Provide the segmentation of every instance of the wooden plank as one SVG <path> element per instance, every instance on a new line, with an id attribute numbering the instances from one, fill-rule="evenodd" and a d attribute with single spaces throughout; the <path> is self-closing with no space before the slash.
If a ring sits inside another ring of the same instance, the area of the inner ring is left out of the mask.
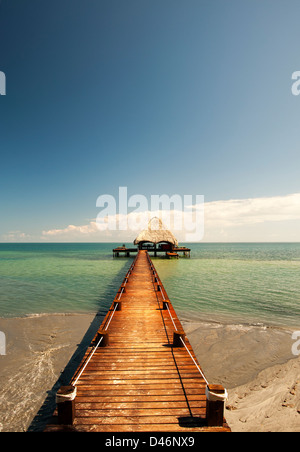
<path id="1" fill-rule="evenodd" d="M 152 390 L 156 391 L 160 390 L 165 391 L 165 394 L 172 394 L 174 390 L 179 390 L 181 389 L 187 393 L 192 389 L 193 390 L 199 391 L 199 385 L 195 383 L 184 383 L 184 388 L 180 382 L 172 382 L 172 388 L 168 387 L 164 384 L 161 384 L 158 380 L 156 384 L 152 383 L 132 384 L 133 383 L 123 384 L 113 384 L 115 385 L 107 384 L 95 384 L 91 381 L 89 385 L 87 382 L 78 382 L 78 388 L 83 388 L 86 392 L 94 389 L 96 390 L 100 389 L 104 391 L 110 391 L 113 389 L 123 391 L 123 393 L 127 393 L 129 391 L 134 391 L 138 392 L 144 390 Z M 205 389 L 205 385 L 201 387 Z"/>
<path id="2" fill-rule="evenodd" d="M 188 396 L 180 395 L 153 395 L 135 394 L 134 396 L 128 395 L 125 398 L 122 394 L 121 396 L 115 395 L 91 395 L 87 396 L 83 395 L 77 395 L 76 399 L 76 403 L 116 403 L 120 404 L 125 403 L 164 403 L 166 402 L 171 403 L 176 402 L 174 403 L 182 402 L 186 404 L 186 402 L 191 403 L 197 404 L 201 402 L 205 402 L 206 398 L 205 394 L 201 395 L 197 394 Z"/>
<path id="3" fill-rule="evenodd" d="M 83 402 L 76 399 L 76 410 L 113 410 L 136 409 L 140 410 L 142 409 L 146 410 L 151 409 L 172 409 L 187 408 L 187 404 L 186 400 L 176 401 L 154 401 L 150 402 L 140 401 L 141 402 L 133 401 L 121 402 L 115 399 L 111 399 L 110 401 L 106 402 L 100 401 L 102 402 L 91 401 L 93 402 Z M 203 407 L 205 403 L 205 398 L 200 402 L 199 400 L 195 401 L 192 401 L 188 404 L 190 408 L 196 408 Z"/>
<path id="4" fill-rule="evenodd" d="M 104 425 L 111 424 L 109 425 L 120 424 L 124 425 L 133 424 L 139 424 L 139 423 L 155 425 L 158 430 L 161 423 L 168 424 L 178 425 L 178 419 L 177 415 L 166 415 L 142 416 L 136 415 L 126 416 L 128 415 L 120 416 L 115 415 L 111 417 L 109 416 L 100 416 L 98 415 L 94 416 L 76 416 L 75 425 L 82 424 L 80 425 L 89 424 L 93 424 Z M 184 412 L 183 415 L 184 418 L 191 417 L 189 413 Z M 191 422 L 196 422 L 196 420 L 191 420 Z"/>
<path id="5" fill-rule="evenodd" d="M 187 426 L 183 427 L 179 425 L 173 424 L 165 424 L 161 423 L 158 427 L 155 423 L 154 425 L 148 424 L 135 424 L 125 425 L 117 423 L 113 425 L 102 425 L 92 424 L 78 425 L 70 427 L 55 425 L 56 424 L 48 425 L 45 431 L 50 432 L 72 431 L 77 432 L 101 432 L 105 433 L 120 432 L 133 432 L 137 433 L 142 432 L 158 432 L 177 433 L 190 434 L 198 432 L 231 432 L 230 428 L 227 426 L 223 426 L 222 428 L 216 427 L 212 427 L 200 426 L 200 422 L 197 427 Z"/>
<path id="6" fill-rule="evenodd" d="M 191 411 L 187 406 L 180 408 L 164 408 L 160 407 L 156 408 L 139 408 L 132 406 L 134 407 L 123 409 L 120 408 L 116 409 L 96 409 L 90 408 L 86 409 L 76 408 L 76 418 L 88 418 L 92 417 L 103 418 L 102 421 L 104 423 L 110 423 L 110 419 L 114 422 L 115 417 L 125 417 L 127 422 L 132 424 L 131 417 L 138 418 L 142 422 L 145 418 L 147 419 L 155 417 L 159 424 L 159 418 L 167 416 L 172 417 L 174 423 L 178 423 L 178 417 L 199 416 L 203 413 L 203 409 L 199 407 L 195 408 Z M 149 422 L 153 423 L 153 419 Z"/>
<path id="7" fill-rule="evenodd" d="M 124 389 L 110 386 L 104 388 L 101 386 L 96 386 L 91 385 L 87 386 L 77 386 L 77 397 L 81 395 L 95 397 L 107 396 L 107 394 L 111 394 L 107 397 L 120 396 L 125 397 L 132 396 L 137 397 L 148 396 L 163 397 L 161 396 L 171 397 L 181 395 L 188 397 L 194 395 L 198 395 L 205 392 L 205 388 L 203 385 L 202 392 L 197 385 L 196 389 L 190 388 L 183 388 L 181 384 L 178 388 L 173 387 L 168 389 L 165 388 L 161 389 L 156 386 L 152 388 L 145 388 L 144 386 L 139 389 L 135 387 L 131 389 L 127 387 L 125 392 Z"/>
<path id="8" fill-rule="evenodd" d="M 180 378 L 194 378 L 202 379 L 198 372 L 193 369 L 186 369 L 188 370 L 181 369 L 180 371 L 176 369 L 156 369 L 154 373 L 153 370 L 141 369 L 143 370 L 126 370 L 122 369 L 106 371 L 100 368 L 90 368 L 85 371 L 85 374 L 81 376 L 83 379 L 85 375 L 94 378 L 101 378 L 101 382 L 105 379 L 117 379 L 119 378 L 124 379 L 127 377 L 132 380 L 141 378 L 146 379 L 151 379 Z"/>

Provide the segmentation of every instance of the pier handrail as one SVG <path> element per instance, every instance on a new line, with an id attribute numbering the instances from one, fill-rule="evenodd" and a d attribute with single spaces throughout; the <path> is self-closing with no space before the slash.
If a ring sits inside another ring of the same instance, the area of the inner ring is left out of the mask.
<path id="1" fill-rule="evenodd" d="M 108 322 L 103 331 L 107 331 L 108 328 L 116 311 L 119 304 L 119 302 L 123 293 L 125 289 L 125 286 L 128 281 L 128 278 L 130 274 L 134 267 L 137 257 L 136 257 L 132 263 L 128 271 L 124 280 L 126 280 L 123 287 L 122 287 L 117 301 L 115 304 L 114 310 L 109 318 Z M 98 342 L 94 347 L 92 351 L 88 357 L 84 365 L 80 371 L 73 384 L 75 386 L 83 372 L 93 356 L 97 349 L 100 345 L 102 340 L 103 340 L 103 336 L 102 335 Z"/>
<path id="2" fill-rule="evenodd" d="M 83 367 L 78 375 L 75 380 L 73 384 L 73 386 L 75 386 L 83 372 L 93 356 L 95 352 L 100 345 L 102 340 L 103 340 L 103 336 L 102 335 L 100 339 L 93 349 L 91 353 L 87 359 Z M 107 330 L 115 312 L 117 308 L 118 304 L 117 302 L 108 323 L 105 328 L 104 331 L 108 331 Z"/>
<path id="3" fill-rule="evenodd" d="M 75 380 L 73 384 L 71 385 L 76 386 L 77 383 L 82 374 L 85 369 L 87 365 L 90 361 L 95 352 L 99 346 L 103 338 L 103 336 L 102 335 L 100 339 L 89 356 L 81 370 Z"/>
<path id="4" fill-rule="evenodd" d="M 119 301 L 124 291 L 124 287 L 122 287 L 119 295 L 118 300 Z"/>
<path id="5" fill-rule="evenodd" d="M 180 337 L 180 339 L 194 363 L 200 373 L 207 385 L 209 385 L 209 383 L 201 369 L 198 365 L 197 363 L 188 349 L 182 337 Z M 168 303 L 166 306 L 171 320 L 175 329 L 176 332 L 177 330 L 177 328 L 168 305 Z M 162 285 L 160 285 L 161 289 L 160 293 L 161 293 L 164 302 L 167 299 L 165 298 Z M 158 278 L 158 274 L 157 274 L 156 270 L 153 265 L 151 265 L 151 269 L 154 270 L 154 274 L 156 278 Z M 148 260 L 148 261 L 150 265 L 150 261 L 148 253 L 147 254 Z"/>
<path id="6" fill-rule="evenodd" d="M 187 347 L 185 343 L 182 338 L 181 336 L 180 339 L 182 343 L 186 349 L 194 363 L 204 380 L 206 383 L 208 387 L 209 385 L 209 383 L 204 374 L 200 368 L 190 352 Z"/>
<path id="7" fill-rule="evenodd" d="M 118 303 L 116 303 L 112 314 L 110 317 L 109 321 L 104 330 L 105 331 L 108 329 L 109 325 L 110 324 L 116 310 L 118 306 Z M 121 296 L 123 292 L 121 292 L 120 296 Z M 120 297 L 119 298 L 120 300 Z"/>
<path id="8" fill-rule="evenodd" d="M 182 343 L 196 367 L 206 384 L 205 392 L 207 401 L 206 410 L 206 415 L 207 421 L 209 426 L 223 426 L 223 418 L 224 404 L 228 396 L 227 390 L 220 385 L 211 385 L 208 381 L 195 359 L 192 355 L 185 342 L 181 334 L 179 334 L 178 337 Z M 175 323 L 167 301 L 164 294 L 165 289 L 149 256 L 148 251 L 147 253 L 148 262 L 153 274 L 154 280 L 158 285 L 160 294 L 161 294 L 164 304 L 167 309 L 175 330 L 174 334 L 178 332 L 178 328 L 177 328 Z M 220 404 L 216 409 L 215 403 Z"/>
<path id="9" fill-rule="evenodd" d="M 209 385 L 209 384 L 205 376 L 188 349 L 182 337 L 180 337 L 180 339 L 182 343 L 186 349 L 188 353 L 192 359 L 195 365 L 203 378 L 207 385 Z M 169 313 L 169 315 L 173 323 L 175 330 L 177 330 L 177 328 L 175 324 L 168 305 L 167 304 L 167 309 Z M 161 292 L 164 299 L 165 302 L 165 299 L 163 293 L 164 292 Z"/>

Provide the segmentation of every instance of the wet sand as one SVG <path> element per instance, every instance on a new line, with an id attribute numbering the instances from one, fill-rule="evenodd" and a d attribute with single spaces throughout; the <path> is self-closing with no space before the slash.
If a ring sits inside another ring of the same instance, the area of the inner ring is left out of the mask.
<path id="1" fill-rule="evenodd" d="M 228 389 L 229 395 L 225 416 L 233 431 L 300 431 L 300 359 L 293 356 L 291 352 L 292 341 L 291 337 L 292 331 L 287 329 L 260 326 L 226 325 L 216 323 L 184 321 L 183 325 L 200 363 L 208 380 L 213 383 L 221 383 Z M 70 373 L 81 359 L 83 351 L 89 343 L 102 319 L 91 315 L 67 315 L 55 314 L 22 318 L 4 319 L 0 318 L 0 330 L 6 334 L 6 356 L 0 356 L 0 431 L 38 431 L 42 429 L 48 414 L 52 412 L 55 393 L 61 383 L 68 379 L 68 372 L 62 373 L 72 357 Z M 47 402 L 41 410 L 46 398 Z"/>
<path id="2" fill-rule="evenodd" d="M 6 356 L 0 356 L 0 432 L 15 432 L 26 431 L 45 400 L 49 396 L 55 391 L 53 387 L 76 350 L 80 353 L 78 347 L 95 316 L 91 315 L 44 315 L 32 317 L 7 319 L 0 318 L 0 330 L 6 334 Z M 43 419 L 35 427 L 38 431 L 43 425 Z M 82 349 L 87 344 L 82 344 Z"/>

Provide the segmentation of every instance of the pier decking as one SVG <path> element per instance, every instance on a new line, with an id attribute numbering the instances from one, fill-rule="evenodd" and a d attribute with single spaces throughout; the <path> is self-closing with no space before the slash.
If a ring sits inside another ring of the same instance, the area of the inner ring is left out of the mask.
<path id="1" fill-rule="evenodd" d="M 207 381 L 198 363 L 191 346 L 185 335 L 179 320 L 146 250 L 140 250 L 131 266 L 100 328 L 73 377 L 70 384 L 76 398 L 58 405 L 58 417 L 56 412 L 45 431 L 62 431 L 60 430 L 115 432 L 178 432 L 211 431 L 231 431 L 223 417 L 223 402 L 208 401 L 205 392 Z M 221 425 L 215 426 L 212 420 L 207 418 L 207 406 L 210 403 L 215 406 L 216 412 L 222 408 Z M 64 410 L 69 410 L 72 421 L 64 421 Z M 211 385 L 210 389 L 217 393 L 221 387 Z M 72 423 L 72 427 L 60 424 Z M 63 410 L 60 406 L 68 405 Z"/>
<path id="2" fill-rule="evenodd" d="M 179 253 L 186 257 L 190 257 L 191 249 L 184 246 L 173 247 L 169 248 L 161 248 L 153 246 L 150 246 L 145 249 L 150 253 L 154 253 L 152 254 L 156 257 L 157 255 L 164 254 L 167 258 L 170 253 L 176 253 L 178 257 Z M 114 257 L 118 257 L 122 256 L 129 257 L 133 254 L 135 255 L 137 254 L 139 250 L 136 246 L 136 248 L 128 248 L 124 246 L 120 246 L 113 249 L 113 255 Z"/>

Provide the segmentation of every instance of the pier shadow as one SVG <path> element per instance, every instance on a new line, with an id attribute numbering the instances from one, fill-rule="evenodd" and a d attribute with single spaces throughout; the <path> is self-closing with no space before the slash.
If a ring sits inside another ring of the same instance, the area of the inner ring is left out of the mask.
<path id="1" fill-rule="evenodd" d="M 51 418 L 56 407 L 56 394 L 61 385 L 68 385 L 75 372 L 82 360 L 96 333 L 104 319 L 115 297 L 117 289 L 120 285 L 124 276 L 134 258 L 127 257 L 122 268 L 112 280 L 112 283 L 109 289 L 98 299 L 99 309 L 84 336 L 67 364 L 56 382 L 53 386 L 47 393 L 48 394 L 43 403 L 28 428 L 26 432 L 42 432 Z"/>
<path id="2" fill-rule="evenodd" d="M 178 420 L 180 427 L 189 428 L 206 427 L 207 425 L 207 421 L 205 418 L 189 416 L 190 417 L 179 417 Z"/>

